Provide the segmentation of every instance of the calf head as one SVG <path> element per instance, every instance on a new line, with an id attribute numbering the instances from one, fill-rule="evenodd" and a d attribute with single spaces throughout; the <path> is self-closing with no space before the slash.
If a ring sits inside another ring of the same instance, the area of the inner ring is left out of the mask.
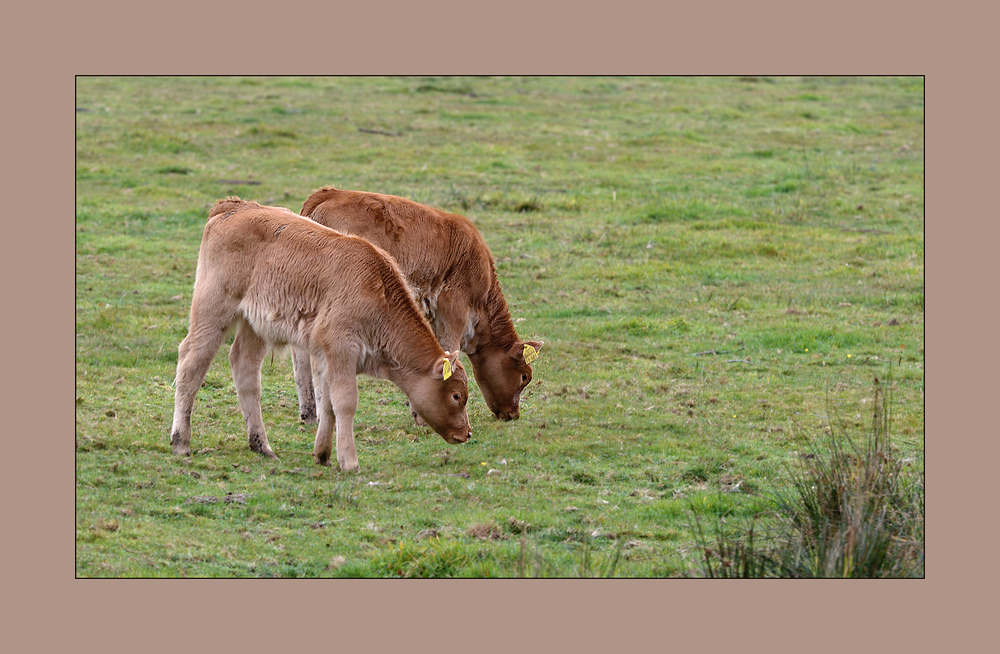
<path id="1" fill-rule="evenodd" d="M 532 369 L 530 365 L 543 345 L 541 341 L 518 342 L 507 348 L 487 346 L 470 355 L 476 379 L 487 405 L 497 418 L 504 420 L 513 420 L 519 418 L 519 403 L 521 394 L 530 382 L 532 377 Z"/>
<path id="2" fill-rule="evenodd" d="M 443 437 L 447 443 L 456 444 L 466 442 L 471 434 L 466 408 L 468 398 L 467 377 L 465 370 L 458 358 L 459 352 L 450 353 L 445 351 L 445 356 L 437 360 L 431 370 L 421 376 L 408 394 L 411 407 L 418 419 L 418 423 L 428 425 Z"/>

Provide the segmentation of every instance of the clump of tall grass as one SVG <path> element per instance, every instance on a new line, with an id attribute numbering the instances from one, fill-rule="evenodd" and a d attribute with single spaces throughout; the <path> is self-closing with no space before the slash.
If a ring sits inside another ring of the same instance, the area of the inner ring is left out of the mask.
<path id="1" fill-rule="evenodd" d="M 695 515 L 696 532 L 701 544 L 702 565 L 703 575 L 712 578 L 760 578 L 768 576 L 772 561 L 764 551 L 758 549 L 759 545 L 755 540 L 755 519 L 745 535 L 725 535 L 718 531 L 716 541 L 712 546 L 707 543 L 700 521 Z"/>
<path id="2" fill-rule="evenodd" d="M 924 576 L 924 494 L 922 475 L 906 474 L 907 462 L 897 456 L 890 437 L 891 415 L 890 387 L 875 379 L 872 421 L 863 443 L 856 442 L 842 422 L 831 425 L 826 449 L 807 458 L 803 469 L 794 473 L 791 489 L 774 496 L 778 526 L 766 550 L 755 541 L 753 525 L 744 536 L 718 535 L 714 544 L 707 544 L 700 529 L 703 574 L 710 577 L 877 578 L 916 577 Z"/>
<path id="3" fill-rule="evenodd" d="M 584 529 L 580 534 L 582 541 L 578 560 L 573 564 L 558 562 L 544 555 L 540 548 L 530 546 L 526 535 L 522 533 L 519 552 L 516 564 L 516 577 L 521 578 L 613 578 L 622 555 L 624 541 L 620 539 L 610 553 L 602 555 L 596 554 L 589 534 Z"/>

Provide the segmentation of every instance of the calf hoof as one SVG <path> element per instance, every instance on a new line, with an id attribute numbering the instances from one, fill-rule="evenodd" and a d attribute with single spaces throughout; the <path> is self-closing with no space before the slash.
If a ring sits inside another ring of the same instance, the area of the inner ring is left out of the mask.
<path id="1" fill-rule="evenodd" d="M 300 420 L 307 424 L 313 424 L 317 422 L 317 417 L 316 404 L 311 402 L 299 405 L 300 413 Z"/>
<path id="2" fill-rule="evenodd" d="M 251 433 L 248 438 L 249 446 L 251 450 L 269 458 L 277 460 L 278 458 L 262 435 L 255 433 Z"/>
<path id="3" fill-rule="evenodd" d="M 189 443 L 183 443 L 180 441 L 179 434 L 173 434 L 171 437 L 171 442 L 172 454 L 180 456 L 189 456 L 191 452 Z"/>
<path id="4" fill-rule="evenodd" d="M 331 465 L 330 461 L 329 454 L 314 454 L 314 461 L 319 465 L 327 467 Z"/>
<path id="5" fill-rule="evenodd" d="M 352 462 L 346 461 L 338 461 L 339 467 L 342 472 L 354 473 L 358 473 L 360 469 L 358 462 L 356 460 Z"/>

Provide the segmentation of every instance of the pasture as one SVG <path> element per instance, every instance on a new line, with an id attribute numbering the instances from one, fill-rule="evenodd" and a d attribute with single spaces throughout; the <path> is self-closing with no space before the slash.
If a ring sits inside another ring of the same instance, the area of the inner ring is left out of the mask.
<path id="1" fill-rule="evenodd" d="M 921 481 L 924 467 L 924 91 L 922 78 L 79 78 L 76 99 L 76 575 L 82 577 L 334 577 L 699 576 L 699 529 L 741 530 L 754 521 L 760 533 L 777 523 L 772 498 L 792 487 L 802 464 L 816 456 L 829 432 L 864 433 L 872 421 L 874 379 L 891 390 L 891 434 L 904 475 Z M 290 358 L 276 353 L 263 364 L 263 412 L 276 462 L 250 452 L 223 345 L 194 404 L 190 458 L 172 456 L 169 440 L 177 346 L 185 336 L 199 242 L 211 204 L 229 194 L 298 212 L 309 193 L 328 184 L 406 197 L 470 217 L 490 246 L 520 338 L 545 341 L 516 422 L 495 421 L 469 375 L 471 441 L 453 446 L 411 420 L 403 393 L 389 382 L 362 377 L 355 433 L 362 472 L 353 475 L 312 463 L 314 426 L 300 423 Z"/>

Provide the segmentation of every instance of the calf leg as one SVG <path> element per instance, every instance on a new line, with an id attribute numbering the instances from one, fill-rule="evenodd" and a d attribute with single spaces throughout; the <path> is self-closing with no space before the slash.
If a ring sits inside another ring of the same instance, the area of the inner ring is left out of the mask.
<path id="1" fill-rule="evenodd" d="M 311 424 L 317 422 L 317 404 L 316 400 L 309 354 L 297 348 L 293 348 L 293 361 L 294 375 L 299 404 L 300 418 L 304 423 Z"/>
<path id="2" fill-rule="evenodd" d="M 318 357 L 310 356 L 309 360 L 311 369 L 311 378 L 310 382 L 316 409 L 317 421 L 319 408 L 322 402 L 323 394 L 323 385 L 322 380 L 325 375 L 325 367 L 322 355 Z"/>
<path id="3" fill-rule="evenodd" d="M 436 338 L 443 349 L 452 352 L 460 351 L 463 341 L 474 336 L 469 327 L 469 309 L 466 301 L 462 300 L 449 289 L 444 289 L 438 297 L 436 311 L 430 319 Z"/>
<path id="4" fill-rule="evenodd" d="M 256 333 L 245 320 L 241 320 L 238 331 L 229 354 L 232 373 L 240 405 L 247 427 L 249 445 L 252 450 L 273 459 L 277 459 L 267 440 L 261 412 L 261 367 L 267 351 L 267 342 Z"/>
<path id="5" fill-rule="evenodd" d="M 346 472 L 350 471 L 359 472 L 359 466 L 353 434 L 353 424 L 358 402 L 358 391 L 356 374 L 349 377 L 345 376 L 337 380 L 331 380 L 328 386 L 330 403 L 337 418 L 336 429 L 337 458 L 340 469 Z"/>
<path id="6" fill-rule="evenodd" d="M 322 356 L 313 359 L 314 367 L 314 376 L 317 382 L 316 394 L 318 403 L 319 425 L 314 446 L 314 458 L 320 465 L 329 465 L 333 447 L 333 435 L 336 431 L 336 448 L 338 465 L 343 472 L 358 472 L 359 468 L 353 433 L 353 423 L 358 401 L 358 391 L 356 377 L 356 365 L 327 365 Z"/>
<path id="7" fill-rule="evenodd" d="M 458 300 L 454 294 L 448 289 L 444 289 L 438 296 L 436 305 L 432 311 L 428 306 L 425 312 L 431 325 L 436 338 L 443 349 L 450 352 L 458 352 L 468 330 L 469 312 L 467 304 Z M 421 418 L 413 408 L 411 403 L 410 413 L 417 426 L 427 426 L 426 422 Z"/>
<path id="8" fill-rule="evenodd" d="M 336 415 L 329 401 L 329 391 L 324 387 L 326 383 L 326 365 L 323 356 L 312 357 L 311 364 L 312 378 L 310 382 L 313 386 L 315 392 L 316 410 L 318 418 L 318 425 L 314 445 L 314 460 L 320 465 L 329 466 L 331 454 L 333 449 L 333 436 L 336 425 Z"/>
<path id="9" fill-rule="evenodd" d="M 208 370 L 227 332 L 225 322 L 221 320 L 205 321 L 196 312 L 192 312 L 191 329 L 178 348 L 178 361 L 175 384 L 175 406 L 170 436 L 170 440 L 173 454 L 184 456 L 190 455 L 191 415 L 195 397 L 204 380 Z"/>

